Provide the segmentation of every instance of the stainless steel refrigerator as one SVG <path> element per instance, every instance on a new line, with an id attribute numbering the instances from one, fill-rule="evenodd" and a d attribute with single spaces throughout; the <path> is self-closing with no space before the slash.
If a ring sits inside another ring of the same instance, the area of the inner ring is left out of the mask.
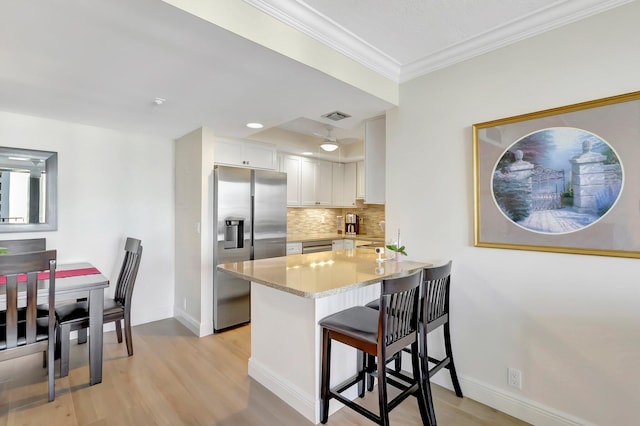
<path id="1" fill-rule="evenodd" d="M 280 172 L 221 166 L 216 166 L 214 170 L 214 220 L 216 232 L 214 247 L 213 318 L 214 333 L 250 321 L 250 282 L 217 270 L 214 266 L 223 263 L 286 256 L 286 174 Z"/>

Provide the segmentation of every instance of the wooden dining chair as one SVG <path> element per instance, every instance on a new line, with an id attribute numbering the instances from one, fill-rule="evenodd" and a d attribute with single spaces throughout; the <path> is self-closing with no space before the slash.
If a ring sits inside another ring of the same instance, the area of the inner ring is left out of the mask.
<path id="1" fill-rule="evenodd" d="M 141 240 L 133 238 L 127 238 L 125 245 L 125 253 L 123 262 L 116 285 L 114 299 L 105 299 L 103 318 L 104 323 L 115 322 L 118 343 L 122 343 L 122 330 L 121 321 L 124 321 L 124 332 L 128 355 L 133 356 L 133 346 L 131 330 L 131 308 L 133 291 L 143 250 Z M 89 326 L 89 306 L 87 301 L 80 301 L 74 303 L 63 305 L 56 308 L 60 340 L 60 355 L 61 359 L 60 374 L 61 378 L 68 375 L 69 365 L 70 331 L 77 331 L 84 334 Z"/>
<path id="2" fill-rule="evenodd" d="M 411 395 L 416 396 L 423 424 L 428 425 L 432 423 L 426 403 L 425 387 L 427 383 L 419 372 L 424 370 L 419 366 L 418 349 L 418 319 L 421 307 L 419 294 L 422 272 L 418 271 L 410 275 L 381 281 L 380 311 L 361 306 L 352 307 L 326 317 L 319 321 L 322 332 L 321 401 L 320 421 L 325 424 L 328 420 L 330 399 L 336 399 L 379 425 L 389 425 L 389 412 Z M 358 350 L 359 372 L 334 388 L 330 388 L 331 349 L 333 339 Z M 366 375 L 374 372 L 374 368 L 378 378 L 378 414 L 342 395 L 344 391 L 357 384 L 359 396 L 364 396 L 364 383 Z M 414 376 L 406 380 L 387 370 L 385 361 L 375 365 L 370 361 L 376 359 L 385 360 L 408 345 L 413 348 L 412 357 Z M 390 400 L 387 387 L 388 383 L 401 390 Z"/>
<path id="3" fill-rule="evenodd" d="M 0 362 L 27 355 L 46 351 L 47 355 L 48 383 L 48 400 L 52 402 L 55 398 L 54 362 L 56 322 L 55 309 L 55 276 L 57 255 L 56 250 L 51 250 L 10 255 L 0 255 L 0 294 L 3 294 L 5 303 L 2 307 L 2 324 L 0 324 Z M 37 317 L 38 292 L 45 291 L 38 288 L 38 272 L 48 271 L 48 315 L 44 317 Z"/>

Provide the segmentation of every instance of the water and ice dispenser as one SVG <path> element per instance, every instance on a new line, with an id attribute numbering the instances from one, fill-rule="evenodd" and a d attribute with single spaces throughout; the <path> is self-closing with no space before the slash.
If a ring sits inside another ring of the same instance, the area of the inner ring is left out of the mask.
<path id="1" fill-rule="evenodd" d="M 240 218 L 226 218 L 225 221 L 224 246 L 225 249 L 230 249 L 243 248 L 244 238 L 243 239 L 244 231 L 244 219 Z"/>

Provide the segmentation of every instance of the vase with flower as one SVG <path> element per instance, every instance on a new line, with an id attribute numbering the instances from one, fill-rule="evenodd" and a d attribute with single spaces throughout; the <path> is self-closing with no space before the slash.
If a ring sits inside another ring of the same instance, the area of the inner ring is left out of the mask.
<path id="1" fill-rule="evenodd" d="M 386 245 L 386 248 L 391 251 L 395 252 L 395 260 L 397 261 L 401 261 L 401 256 L 407 256 L 407 254 L 404 246 L 400 244 L 400 229 L 398 229 L 397 239 L 395 244 L 390 244 Z"/>

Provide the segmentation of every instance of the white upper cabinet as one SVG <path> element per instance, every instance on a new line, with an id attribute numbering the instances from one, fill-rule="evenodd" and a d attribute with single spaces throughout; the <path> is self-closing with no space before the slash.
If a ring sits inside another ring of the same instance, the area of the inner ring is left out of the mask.
<path id="1" fill-rule="evenodd" d="M 310 206 L 328 206 L 332 204 L 332 178 L 333 168 L 331 162 L 306 158 L 301 158 L 300 180 L 301 200 L 301 205 Z"/>
<path id="2" fill-rule="evenodd" d="M 356 191 L 356 163 L 333 163 L 333 205 L 337 207 L 355 207 Z"/>
<path id="3" fill-rule="evenodd" d="M 293 155 L 282 155 L 280 163 L 280 171 L 287 173 L 287 205 L 292 206 L 301 206 L 301 189 L 300 184 L 301 162 L 301 158 Z"/>
<path id="4" fill-rule="evenodd" d="M 275 145 L 265 144 L 239 140 L 223 139 L 218 138 L 215 143 L 214 154 L 214 163 L 219 164 L 230 165 L 251 168 L 255 168 L 275 170 L 277 165 Z"/>
<path id="5" fill-rule="evenodd" d="M 365 165 L 364 161 L 358 161 L 356 164 L 356 199 L 365 199 Z"/>
<path id="6" fill-rule="evenodd" d="M 365 203 L 376 204 L 385 204 L 385 186 L 386 176 L 385 172 L 386 154 L 386 118 L 382 116 L 365 121 L 365 150 L 364 173 L 364 199 Z"/>

